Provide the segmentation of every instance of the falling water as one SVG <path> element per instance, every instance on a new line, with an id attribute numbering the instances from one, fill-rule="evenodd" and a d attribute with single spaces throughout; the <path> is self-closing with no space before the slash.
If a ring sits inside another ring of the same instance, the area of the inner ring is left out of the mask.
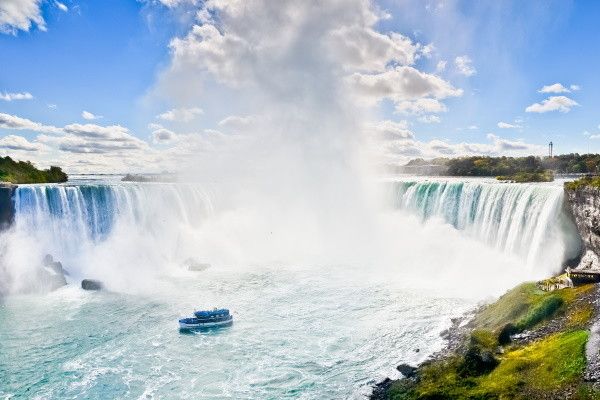
<path id="1" fill-rule="evenodd" d="M 152 223 L 153 219 L 173 218 L 188 223 L 200 220 L 212 212 L 212 204 L 207 193 L 193 185 L 157 184 L 121 184 L 109 185 L 83 184 L 85 185 L 62 186 L 58 185 L 48 186 L 43 185 L 21 186 L 17 188 L 15 195 L 16 222 L 19 228 L 29 230 L 50 229 L 54 235 L 67 239 L 64 235 L 71 235 L 95 241 L 101 240 L 107 236 L 119 219 L 143 225 L 150 229 L 160 224 Z"/>
<path id="2" fill-rule="evenodd" d="M 572 246 L 567 243 L 575 236 L 572 225 L 563 212 L 563 191 L 561 185 L 501 183 L 481 179 L 477 180 L 407 180 L 395 181 L 392 185 L 392 201 L 395 208 L 416 214 L 424 221 L 437 218 L 501 251 L 522 256 L 530 267 L 538 264 L 543 254 L 553 248 L 568 250 Z"/>

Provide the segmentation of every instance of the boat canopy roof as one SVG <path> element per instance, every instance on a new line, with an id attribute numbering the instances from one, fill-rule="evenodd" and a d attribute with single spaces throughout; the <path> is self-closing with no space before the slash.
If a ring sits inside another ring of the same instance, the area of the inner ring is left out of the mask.
<path id="1" fill-rule="evenodd" d="M 197 318 L 207 318 L 219 316 L 225 316 L 229 315 L 229 310 L 227 309 L 215 309 L 213 310 L 207 310 L 195 311 L 194 314 Z"/>

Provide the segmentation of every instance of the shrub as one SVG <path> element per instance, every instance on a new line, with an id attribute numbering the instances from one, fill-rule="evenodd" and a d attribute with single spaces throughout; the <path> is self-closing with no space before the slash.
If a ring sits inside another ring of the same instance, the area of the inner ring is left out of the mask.
<path id="1" fill-rule="evenodd" d="M 519 332 L 529 328 L 530 328 L 547 319 L 553 316 L 556 311 L 562 306 L 564 302 L 562 298 L 557 295 L 553 295 L 545 299 L 540 303 L 531 308 L 525 316 L 517 322 L 516 326 Z"/>
<path id="2" fill-rule="evenodd" d="M 500 331 L 498 337 L 498 343 L 501 345 L 505 345 L 510 343 L 511 341 L 511 336 L 518 333 L 519 329 L 512 323 L 507 323 Z"/>
<path id="3" fill-rule="evenodd" d="M 470 377 L 479 376 L 491 372 L 499 363 L 494 355 L 494 351 L 497 344 L 495 337 L 490 331 L 482 330 L 474 330 L 471 334 L 468 348 L 458 368 L 459 375 L 466 377 Z"/>

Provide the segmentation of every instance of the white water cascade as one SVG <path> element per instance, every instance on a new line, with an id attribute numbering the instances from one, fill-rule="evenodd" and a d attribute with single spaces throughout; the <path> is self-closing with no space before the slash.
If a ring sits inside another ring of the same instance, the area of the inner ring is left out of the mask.
<path id="1" fill-rule="evenodd" d="M 373 268 L 385 264 L 399 272 L 410 266 L 419 265 L 418 271 L 428 275 L 434 268 L 445 268 L 455 274 L 481 268 L 482 261 L 494 258 L 492 251 L 505 254 L 531 276 L 542 276 L 554 271 L 578 250 L 577 234 L 562 209 L 563 193 L 561 185 L 525 184 L 501 184 L 486 180 L 433 180 L 403 179 L 386 183 L 392 210 L 383 210 L 373 219 L 385 225 L 373 224 L 363 231 L 354 224 L 343 221 L 320 232 L 312 220 L 291 210 L 285 214 L 276 214 L 268 207 L 255 204 L 227 204 L 213 193 L 196 184 L 162 184 L 107 182 L 85 182 L 60 185 L 22 185 L 15 192 L 15 223 L 0 253 L 9 272 L 2 272 L 4 285 L 12 288 L 8 291 L 19 291 L 47 252 L 61 261 L 70 272 L 73 282 L 83 278 L 96 278 L 109 281 L 114 289 L 130 289 L 130 284 L 152 286 L 150 276 L 168 275 L 181 270 L 182 263 L 190 257 L 221 266 L 238 267 L 253 265 L 357 265 L 361 268 Z M 462 257 L 473 248 L 473 239 L 477 240 L 477 256 L 465 266 Z M 485 275 L 499 268 L 500 260 L 485 262 L 487 270 L 478 272 Z M 449 267 L 449 261 L 460 259 L 462 264 Z M 429 232 L 426 227 L 433 223 L 437 229 Z M 455 239 L 445 244 L 448 233 Z M 446 232 L 444 226 L 450 226 L 453 232 Z M 433 260 L 431 252 L 438 254 Z"/>
<path id="2" fill-rule="evenodd" d="M 396 209 L 404 210 L 419 216 L 423 221 L 439 219 L 501 251 L 521 256 L 530 268 L 543 263 L 546 256 L 563 258 L 575 256 L 578 246 L 575 228 L 563 209 L 563 190 L 561 185 L 553 184 L 532 184 L 500 183 L 488 180 L 473 179 L 469 180 L 404 180 L 393 182 L 391 191 L 392 201 Z"/>
<path id="3" fill-rule="evenodd" d="M 73 282 L 92 277 L 116 282 L 116 287 L 124 287 L 134 279 L 139 283 L 144 283 L 144 276 L 163 273 L 171 264 L 179 264 L 199 251 L 197 229 L 214 213 L 210 195 L 197 185 L 185 184 L 87 183 L 55 185 L 21 185 L 14 193 L 15 221 L 0 252 L 5 270 L 2 281 L 14 291 L 28 291 L 29 277 L 33 275 L 45 254 L 50 254 L 65 265 Z"/>

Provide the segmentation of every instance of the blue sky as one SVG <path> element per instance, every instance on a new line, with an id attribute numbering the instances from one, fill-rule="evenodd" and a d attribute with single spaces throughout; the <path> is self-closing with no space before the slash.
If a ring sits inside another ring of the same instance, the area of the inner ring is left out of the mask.
<path id="1" fill-rule="evenodd" d="M 333 0 L 319 12 L 302 4 L 250 1 L 242 14 L 236 7 L 240 1 L 160 0 L 63 0 L 7 0 L 0 5 L 0 153 L 45 164 L 58 164 L 71 171 L 118 171 L 141 170 L 164 163 L 166 169 L 192 146 L 199 152 L 223 144 L 227 135 L 242 132 L 266 117 L 260 112 L 279 100 L 271 98 L 278 77 L 292 88 L 295 83 L 282 73 L 295 72 L 316 81 L 331 73 L 313 64 L 334 54 L 331 64 L 333 78 L 357 87 L 347 94 L 368 110 L 365 124 L 395 140 L 382 146 L 387 161 L 400 163 L 409 158 L 482 153 L 496 155 L 543 154 L 550 139 L 558 152 L 600 152 L 600 101 L 599 52 L 595 51 L 599 34 L 600 3 L 560 1 L 500 2 L 382 0 L 377 2 Z M 268 22 L 279 8 L 309 16 L 310 24 Z M 310 64 L 304 54 L 329 39 L 333 44 Z M 413 78 L 436 86 L 419 93 L 410 92 Z M 286 46 L 286 29 L 305 38 Z M 322 36 L 313 36 L 305 25 L 324 29 Z M 374 51 L 375 45 L 389 46 L 384 55 Z M 383 92 L 374 93 L 376 85 L 388 85 Z M 276 95 L 287 96 L 283 85 Z M 327 25 L 327 18 L 340 19 Z M 360 62 L 353 52 L 362 52 Z M 406 87 L 396 86 L 405 79 Z M 266 103 L 257 105 L 257 97 Z"/>

